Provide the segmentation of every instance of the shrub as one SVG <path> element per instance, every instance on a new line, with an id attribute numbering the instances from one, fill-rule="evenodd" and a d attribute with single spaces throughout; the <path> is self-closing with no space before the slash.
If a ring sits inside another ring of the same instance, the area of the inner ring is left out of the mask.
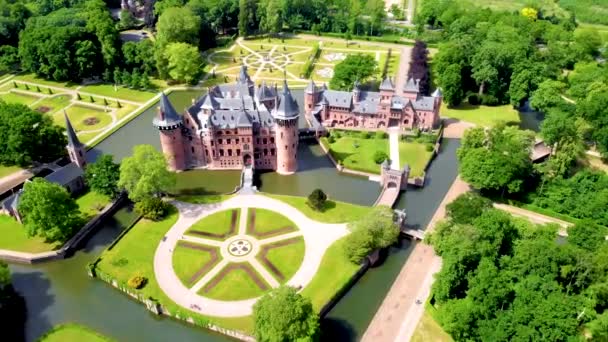
<path id="1" fill-rule="evenodd" d="M 388 135 L 386 132 L 382 131 L 377 131 L 375 134 L 376 138 L 379 139 L 385 139 L 389 136 Z"/>
<path id="2" fill-rule="evenodd" d="M 375 164 L 380 164 L 384 161 L 388 159 L 388 156 L 386 152 L 382 151 L 376 151 L 373 156 Z"/>
<path id="3" fill-rule="evenodd" d="M 342 133 L 339 131 L 335 130 L 331 132 L 331 136 L 335 137 L 335 139 L 340 139 L 342 137 Z"/>
<path id="4" fill-rule="evenodd" d="M 138 275 L 132 277 L 128 280 L 127 285 L 131 288 L 135 289 L 139 289 L 143 288 L 146 284 L 147 282 L 147 278 Z"/>
<path id="5" fill-rule="evenodd" d="M 384 206 L 373 207 L 371 212 L 357 221 L 350 223 L 348 228 L 352 231 L 346 238 L 344 246 L 344 251 L 348 259 L 354 263 L 360 263 L 368 255 L 373 251 L 380 248 L 385 248 L 397 241 L 400 232 L 399 227 L 393 222 L 393 212 L 391 208 Z"/>
<path id="6" fill-rule="evenodd" d="M 479 105 L 480 103 L 480 99 L 478 95 L 476 94 L 472 94 L 468 96 L 468 103 L 471 105 Z"/>
<path id="7" fill-rule="evenodd" d="M 430 144 L 426 144 L 425 147 L 426 151 L 431 152 L 434 150 L 434 145 Z"/>
<path id="8" fill-rule="evenodd" d="M 360 133 L 360 138 L 363 139 L 368 139 L 372 136 L 371 135 L 369 132 L 365 131 L 361 132 Z"/>
<path id="9" fill-rule="evenodd" d="M 167 211 L 167 204 L 159 198 L 155 197 L 149 197 L 151 198 L 146 198 L 139 202 L 135 203 L 135 208 L 136 212 L 143 216 L 144 218 L 152 220 L 158 220 L 162 218 L 166 215 Z"/>
<path id="10" fill-rule="evenodd" d="M 333 144 L 335 141 L 335 139 L 333 135 L 330 135 L 327 139 L 327 141 L 331 144 Z"/>
<path id="11" fill-rule="evenodd" d="M 484 105 L 490 106 L 494 106 L 499 104 L 499 100 L 495 96 L 487 94 L 483 94 L 481 98 L 481 103 Z"/>
<path id="12" fill-rule="evenodd" d="M 324 207 L 327 199 L 327 195 L 320 189 L 314 189 L 308 197 L 307 204 L 313 209 L 317 211 L 321 211 Z"/>

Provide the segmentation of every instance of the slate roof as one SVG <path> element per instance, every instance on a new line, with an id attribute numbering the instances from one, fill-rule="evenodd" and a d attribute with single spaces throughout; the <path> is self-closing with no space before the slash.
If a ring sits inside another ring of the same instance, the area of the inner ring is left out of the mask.
<path id="1" fill-rule="evenodd" d="M 293 97 L 288 87 L 287 81 L 284 79 L 283 89 L 280 95 L 278 103 L 275 108 L 272 112 L 273 116 L 277 119 L 288 119 L 297 118 L 299 115 L 299 107 L 297 103 Z"/>
<path id="2" fill-rule="evenodd" d="M 305 92 L 310 94 L 315 92 L 316 90 L 316 86 L 313 80 L 312 78 L 306 87 L 305 90 Z"/>
<path id="3" fill-rule="evenodd" d="M 244 65 L 242 65 L 240 69 L 238 79 L 237 77 L 237 82 L 243 84 L 253 84 L 253 83 L 250 77 L 247 72 L 247 67 Z"/>
<path id="4" fill-rule="evenodd" d="M 377 92 L 364 92 L 366 91 L 360 93 L 359 98 L 359 102 L 354 105 L 354 111 L 358 113 L 365 114 L 374 114 L 378 112 L 378 105 L 380 101 L 380 94 Z"/>
<path id="5" fill-rule="evenodd" d="M 154 116 L 153 123 L 155 127 L 162 128 L 167 128 L 181 125 L 183 123 L 182 118 L 176 111 L 170 102 L 165 94 L 161 92 L 160 103 L 160 110 L 161 116 Z"/>
<path id="6" fill-rule="evenodd" d="M 379 89 L 382 90 L 390 90 L 390 91 L 394 90 L 394 85 L 392 81 L 389 77 L 386 77 L 382 82 L 380 85 Z"/>
<path id="7" fill-rule="evenodd" d="M 434 92 L 433 92 L 431 96 L 434 97 L 440 97 L 442 96 L 442 92 L 440 88 L 436 88 Z"/>
<path id="8" fill-rule="evenodd" d="M 260 87 L 258 88 L 257 97 L 259 101 L 263 101 L 273 99 L 276 97 L 276 93 L 274 91 L 271 87 L 266 86 L 266 83 L 263 81 Z"/>
<path id="9" fill-rule="evenodd" d="M 327 100 L 327 104 L 331 106 L 341 107 L 346 108 L 351 108 L 352 96 L 350 92 L 343 91 L 327 90 L 323 91 L 323 97 Z"/>
<path id="10" fill-rule="evenodd" d="M 423 96 L 418 99 L 412 103 L 415 110 L 421 110 L 430 111 L 434 109 L 434 104 L 435 100 L 433 97 Z"/>
<path id="11" fill-rule="evenodd" d="M 413 79 L 414 78 L 409 78 L 405 85 L 403 90 L 406 92 L 419 92 L 419 88 L 418 81 Z"/>
<path id="12" fill-rule="evenodd" d="M 229 110 L 216 110 L 209 118 L 209 123 L 215 127 L 224 129 L 229 128 L 229 129 L 241 127 L 254 127 L 252 126 L 271 127 L 274 125 L 274 120 L 268 111 L 253 111 L 241 110 L 237 111 Z"/>
<path id="13" fill-rule="evenodd" d="M 74 163 L 70 163 L 45 177 L 47 181 L 58 184 L 63 186 L 80 177 L 84 174 L 83 170 Z"/>
<path id="14" fill-rule="evenodd" d="M 66 129 L 68 144 L 70 146 L 78 147 L 83 146 L 77 137 L 77 136 L 65 111 L 64 109 L 64 115 L 66 123 Z"/>

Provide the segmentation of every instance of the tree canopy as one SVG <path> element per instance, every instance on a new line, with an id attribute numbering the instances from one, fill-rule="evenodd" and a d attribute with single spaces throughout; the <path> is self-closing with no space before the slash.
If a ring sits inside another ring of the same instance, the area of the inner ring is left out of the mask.
<path id="1" fill-rule="evenodd" d="M 334 69 L 334 74 L 330 82 L 331 89 L 340 90 L 351 90 L 355 82 L 355 81 L 364 82 L 376 72 L 377 64 L 374 58 L 370 55 L 358 54 L 349 54 L 344 60 L 336 65 Z"/>
<path id="2" fill-rule="evenodd" d="M 461 146 L 457 152 L 459 163 L 459 171 L 465 181 L 469 182 L 474 187 L 482 190 L 505 191 L 512 193 L 521 191 L 524 180 L 529 174 L 532 168 L 532 163 L 530 158 L 534 137 L 532 132 L 520 130 L 516 127 L 501 124 L 489 129 L 479 127 L 467 130 L 463 137 Z"/>
<path id="3" fill-rule="evenodd" d="M 101 194 L 111 197 L 117 196 L 119 190 L 117 185 L 120 177 L 120 165 L 114 162 L 112 155 L 102 155 L 93 163 L 87 165 L 85 172 L 85 177 L 87 185 L 94 191 Z"/>
<path id="4" fill-rule="evenodd" d="M 25 183 L 23 193 L 20 198 L 18 208 L 23 220 L 24 225 L 30 236 L 39 236 L 50 242 L 63 242 L 70 238 L 83 222 L 82 221 L 81 214 L 75 201 L 70 195 L 65 188 L 57 184 L 49 182 L 41 178 L 35 178 L 33 181 Z"/>
<path id="5" fill-rule="evenodd" d="M 172 43 L 166 46 L 165 55 L 168 62 L 167 68 L 169 74 L 172 79 L 181 82 L 185 82 L 191 84 L 195 84 L 199 79 L 203 72 L 204 64 L 197 48 L 194 46 L 184 43 Z"/>
<path id="6" fill-rule="evenodd" d="M 0 164 L 11 165 L 29 166 L 33 161 L 42 162 L 46 162 L 54 160 L 64 155 L 67 140 L 64 134 L 64 129 L 54 124 L 49 116 L 35 111 L 24 105 L 20 104 L 13 104 L 5 103 L 0 100 Z"/>
<path id="7" fill-rule="evenodd" d="M 257 341 L 314 341 L 318 340 L 319 334 L 319 318 L 314 310 L 310 299 L 304 297 L 298 293 L 295 288 L 287 286 L 282 286 L 272 290 L 257 301 L 253 307 L 254 325 L 254 333 Z"/>
<path id="8" fill-rule="evenodd" d="M 347 237 L 344 246 L 344 250 L 348 258 L 354 263 L 359 263 L 376 249 L 385 248 L 396 242 L 399 234 L 399 228 L 394 222 L 393 218 L 394 216 L 391 208 L 383 206 L 379 206 L 373 208 L 367 215 L 357 221 L 350 223 L 348 228 L 352 231 Z"/>
<path id="9" fill-rule="evenodd" d="M 130 199 L 136 202 L 158 195 L 171 189 L 175 184 L 175 174 L 167 170 L 167 162 L 163 154 L 157 151 L 153 146 L 147 145 L 138 145 L 133 148 L 133 154 L 123 159 L 120 166 L 120 175 L 118 187 L 126 190 Z"/>

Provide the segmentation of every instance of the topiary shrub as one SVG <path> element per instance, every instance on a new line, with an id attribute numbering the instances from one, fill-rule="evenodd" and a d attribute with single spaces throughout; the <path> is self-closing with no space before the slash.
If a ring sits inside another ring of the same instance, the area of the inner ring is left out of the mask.
<path id="1" fill-rule="evenodd" d="M 308 197 L 307 204 L 313 209 L 317 211 L 321 211 L 324 207 L 327 199 L 327 195 L 320 189 L 314 189 Z"/>
<path id="2" fill-rule="evenodd" d="M 481 104 L 489 106 L 494 106 L 499 104 L 499 100 L 495 96 L 487 94 L 483 94 L 481 98 Z"/>
<path id="3" fill-rule="evenodd" d="M 360 138 L 363 139 L 368 139 L 372 136 L 371 135 L 369 132 L 365 131 L 364 131 L 360 133 Z"/>
<path id="4" fill-rule="evenodd" d="M 334 136 L 329 136 L 327 139 L 327 141 L 331 144 L 332 144 L 336 141 L 335 140 Z"/>
<path id="5" fill-rule="evenodd" d="M 479 105 L 480 103 L 480 99 L 478 95 L 479 94 L 472 94 L 468 96 L 468 103 L 471 105 Z"/>
<path id="6" fill-rule="evenodd" d="M 147 282 L 147 278 L 138 275 L 130 278 L 127 283 L 128 286 L 133 289 L 139 289 L 143 288 L 146 284 Z"/>
<path id="7" fill-rule="evenodd" d="M 376 151 L 373 156 L 375 164 L 380 164 L 384 161 L 388 159 L 388 156 L 386 152 L 382 151 Z"/>
<path id="8" fill-rule="evenodd" d="M 335 137 L 335 139 L 340 139 L 342 137 L 342 133 L 339 131 L 336 130 L 331 132 L 331 136 Z"/>
<path id="9" fill-rule="evenodd" d="M 426 151 L 431 152 L 434 150 L 434 146 L 432 144 L 429 144 L 425 145 L 425 147 Z"/>
<path id="10" fill-rule="evenodd" d="M 388 135 L 386 132 L 382 131 L 378 131 L 375 133 L 376 139 L 385 139 L 389 136 Z"/>
<path id="11" fill-rule="evenodd" d="M 152 220 L 158 220 L 164 217 L 167 213 L 168 205 L 159 198 L 155 197 L 146 198 L 139 202 L 135 203 L 135 208 L 136 212 L 143 216 L 144 218 Z"/>

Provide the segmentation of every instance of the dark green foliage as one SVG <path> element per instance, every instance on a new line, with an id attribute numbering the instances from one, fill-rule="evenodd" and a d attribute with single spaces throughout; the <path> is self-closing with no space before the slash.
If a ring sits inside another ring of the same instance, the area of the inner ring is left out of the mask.
<path id="1" fill-rule="evenodd" d="M 468 192 L 460 196 L 446 206 L 446 212 L 451 222 L 461 224 L 470 224 L 475 218 L 480 216 L 485 210 L 492 208 L 492 204 L 491 201 L 473 192 Z"/>
<path id="2" fill-rule="evenodd" d="M 120 165 L 113 162 L 113 157 L 110 155 L 102 155 L 93 163 L 87 165 L 85 172 L 85 179 L 88 186 L 94 191 L 98 193 L 113 197 L 117 195 L 119 191 L 117 184 L 120 174 Z"/>
<path id="3" fill-rule="evenodd" d="M 388 138 L 388 134 L 385 132 L 381 130 L 380 130 L 375 133 L 376 140 L 377 139 L 384 139 Z"/>
<path id="4" fill-rule="evenodd" d="M 308 197 L 308 199 L 307 204 L 312 208 L 317 211 L 321 211 L 324 209 L 326 202 L 327 199 L 327 195 L 320 189 L 314 189 Z"/>
<path id="5" fill-rule="evenodd" d="M 0 101 L 0 164 L 9 165 L 29 166 L 33 161 L 44 162 L 52 161 L 64 155 L 67 142 L 64 134 L 64 129 L 54 124 L 50 117 L 33 110 L 26 106 L 19 104 L 8 104 Z"/>
<path id="6" fill-rule="evenodd" d="M 374 154 L 373 159 L 374 157 L 374 161 L 376 164 L 380 164 L 389 158 L 386 152 L 382 151 L 376 151 Z"/>
<path id="7" fill-rule="evenodd" d="M 144 287 L 147 283 L 147 278 L 142 276 L 133 276 L 128 280 L 127 284 L 130 288 L 135 289 L 140 289 Z"/>
<path id="8" fill-rule="evenodd" d="M 574 245 L 592 252 L 597 250 L 603 243 L 608 232 L 605 226 L 599 226 L 590 220 L 585 220 L 568 229 L 568 241 Z"/>
<path id="9" fill-rule="evenodd" d="M 364 82 L 376 72 L 377 64 L 374 58 L 370 55 L 356 54 L 349 54 L 344 60 L 336 65 L 334 69 L 334 74 L 330 82 L 330 88 L 337 90 L 351 90 L 355 82 L 355 81 Z"/>
<path id="10" fill-rule="evenodd" d="M 392 209 L 384 206 L 377 206 L 369 214 L 357 221 L 349 224 L 349 228 L 352 232 L 347 237 L 344 246 L 344 251 L 349 260 L 354 263 L 360 263 L 372 252 L 377 249 L 388 247 L 397 241 L 399 233 L 399 228 L 394 222 Z"/>
<path id="11" fill-rule="evenodd" d="M 70 238 L 79 227 L 83 223 L 76 203 L 67 191 L 61 186 L 47 181 L 41 178 L 36 178 L 31 182 L 27 182 L 24 187 L 24 191 L 19 202 L 18 209 L 23 218 L 23 223 L 30 236 L 39 236 L 50 242 L 63 242 Z"/>
<path id="12" fill-rule="evenodd" d="M 360 131 L 360 135 L 359 133 L 361 139 L 370 139 L 371 137 L 371 133 L 367 131 L 362 131 L 361 133 Z"/>
<path id="13" fill-rule="evenodd" d="M 460 203 L 447 209 L 451 219 L 439 225 L 429 238 L 437 254 L 442 257 L 443 263 L 432 289 L 439 321 L 444 329 L 457 341 L 473 340 L 490 341 L 536 341 L 547 340 L 556 341 L 577 340 L 582 338 L 583 325 L 607 308 L 602 292 L 608 300 L 608 289 L 602 290 L 608 263 L 608 243 L 595 232 L 593 242 L 596 253 L 580 248 L 569 238 L 567 243 L 557 243 L 555 237 L 557 227 L 542 227 L 514 220 L 506 213 L 487 207 L 487 203 L 482 205 L 485 209 L 479 210 L 478 203 L 472 205 L 476 210 L 466 211 L 466 202 L 479 202 L 479 198 L 468 196 L 457 199 Z M 463 211 L 466 220 L 456 220 L 450 215 Z M 595 325 L 601 328 L 602 322 L 597 320 L 589 324 L 589 330 L 594 331 Z"/>
<path id="14" fill-rule="evenodd" d="M 18 68 L 19 64 L 18 48 L 8 45 L 2 45 L 0 48 L 0 73 L 4 73 L 14 71 Z"/>
<path id="15" fill-rule="evenodd" d="M 314 310 L 310 299 L 298 294 L 295 288 L 287 286 L 282 286 L 273 290 L 258 300 L 253 307 L 254 327 L 254 333 L 256 340 L 261 342 L 276 341 L 317 341 L 319 337 L 319 318 Z"/>
<path id="16" fill-rule="evenodd" d="M 167 214 L 168 210 L 167 204 L 157 197 L 148 197 L 135 204 L 135 210 L 141 215 L 145 218 L 151 220 L 159 220 L 163 218 Z"/>

